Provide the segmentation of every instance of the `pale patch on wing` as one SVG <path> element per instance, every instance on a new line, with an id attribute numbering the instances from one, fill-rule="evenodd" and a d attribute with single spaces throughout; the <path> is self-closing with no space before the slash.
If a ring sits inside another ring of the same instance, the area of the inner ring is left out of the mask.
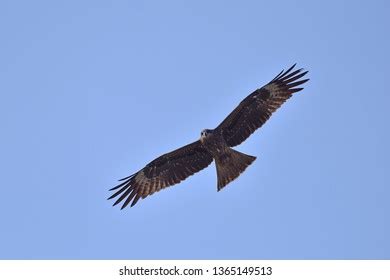
<path id="1" fill-rule="evenodd" d="M 276 84 L 269 84 L 263 87 L 263 88 L 269 92 L 270 94 L 271 95 L 267 98 L 272 98 L 272 97 L 276 96 L 280 89 L 278 85 Z M 259 97 L 259 95 L 256 96 Z"/>

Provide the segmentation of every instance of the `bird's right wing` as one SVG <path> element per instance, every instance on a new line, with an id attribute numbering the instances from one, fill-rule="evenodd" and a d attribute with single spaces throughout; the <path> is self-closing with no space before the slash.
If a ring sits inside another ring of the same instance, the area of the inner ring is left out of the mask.
<path id="1" fill-rule="evenodd" d="M 213 160 L 211 154 L 204 149 L 199 140 L 194 142 L 157 158 L 148 164 L 142 169 L 136 173 L 128 177 L 121 179 L 122 183 L 110 190 L 110 191 L 117 190 L 109 199 L 119 196 L 114 205 L 118 204 L 125 199 L 122 209 L 126 207 L 131 202 L 131 206 L 134 206 L 140 198 L 144 198 L 166 187 L 176 184 L 197 172 L 207 167 Z"/>

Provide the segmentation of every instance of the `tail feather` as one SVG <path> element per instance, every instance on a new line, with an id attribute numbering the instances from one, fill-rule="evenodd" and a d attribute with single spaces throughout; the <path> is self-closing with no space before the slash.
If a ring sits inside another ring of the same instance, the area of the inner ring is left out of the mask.
<path id="1" fill-rule="evenodd" d="M 218 177 L 217 187 L 219 191 L 229 183 L 238 177 L 256 158 L 256 157 L 244 154 L 233 149 L 231 149 L 226 153 L 221 156 L 221 157 L 216 159 L 217 179 Z"/>

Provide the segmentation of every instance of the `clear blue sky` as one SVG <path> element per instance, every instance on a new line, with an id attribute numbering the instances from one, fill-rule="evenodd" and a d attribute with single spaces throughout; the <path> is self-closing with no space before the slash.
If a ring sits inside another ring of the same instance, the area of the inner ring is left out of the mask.
<path id="1" fill-rule="evenodd" d="M 0 159 L 1 181 L 0 215 L 1 219 L 0 258 L 25 259 L 280 259 L 353 259 L 390 258 L 390 196 L 389 71 L 390 67 L 389 6 L 388 1 L 297 1 L 4 1 L 0 1 L 0 116 L 1 132 Z M 138 170 L 155 157 L 198 139 L 201 129 L 215 127 L 251 91 L 265 84 L 280 71 L 296 62 L 311 72 L 306 88 L 291 99 L 256 133 L 236 149 L 257 156 L 257 160 L 240 177 L 221 192 L 216 193 L 216 173 L 214 165 L 181 183 L 141 201 L 134 207 L 121 211 L 106 199 L 117 180 Z"/>

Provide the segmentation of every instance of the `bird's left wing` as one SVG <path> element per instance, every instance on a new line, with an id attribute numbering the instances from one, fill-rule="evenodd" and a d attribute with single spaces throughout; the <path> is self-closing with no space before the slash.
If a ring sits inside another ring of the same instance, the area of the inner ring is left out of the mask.
<path id="1" fill-rule="evenodd" d="M 109 199 L 119 196 L 114 205 L 119 203 L 124 200 L 125 201 L 121 209 L 125 208 L 130 202 L 132 207 L 137 203 L 140 198 L 144 198 L 166 187 L 176 184 L 197 172 L 207 167 L 212 162 L 213 158 L 209 152 L 205 149 L 204 149 L 199 140 L 194 142 L 157 158 L 148 164 L 142 169 L 136 173 L 128 177 L 121 179 L 122 183 L 110 190 L 110 191 L 117 190 Z"/>
<path id="2" fill-rule="evenodd" d="M 237 106 L 233 112 L 228 115 L 225 119 L 216 129 L 221 131 L 224 138 L 228 145 L 231 147 L 238 145 L 248 138 L 255 130 L 262 126 L 281 105 L 296 92 L 302 90 L 303 88 L 297 86 L 301 85 L 309 79 L 301 79 L 307 72 L 302 72 L 302 69 L 292 71 L 295 66 L 294 65 L 286 71 L 283 71 L 270 82 L 261 88 L 256 90 L 248 96 Z"/>

